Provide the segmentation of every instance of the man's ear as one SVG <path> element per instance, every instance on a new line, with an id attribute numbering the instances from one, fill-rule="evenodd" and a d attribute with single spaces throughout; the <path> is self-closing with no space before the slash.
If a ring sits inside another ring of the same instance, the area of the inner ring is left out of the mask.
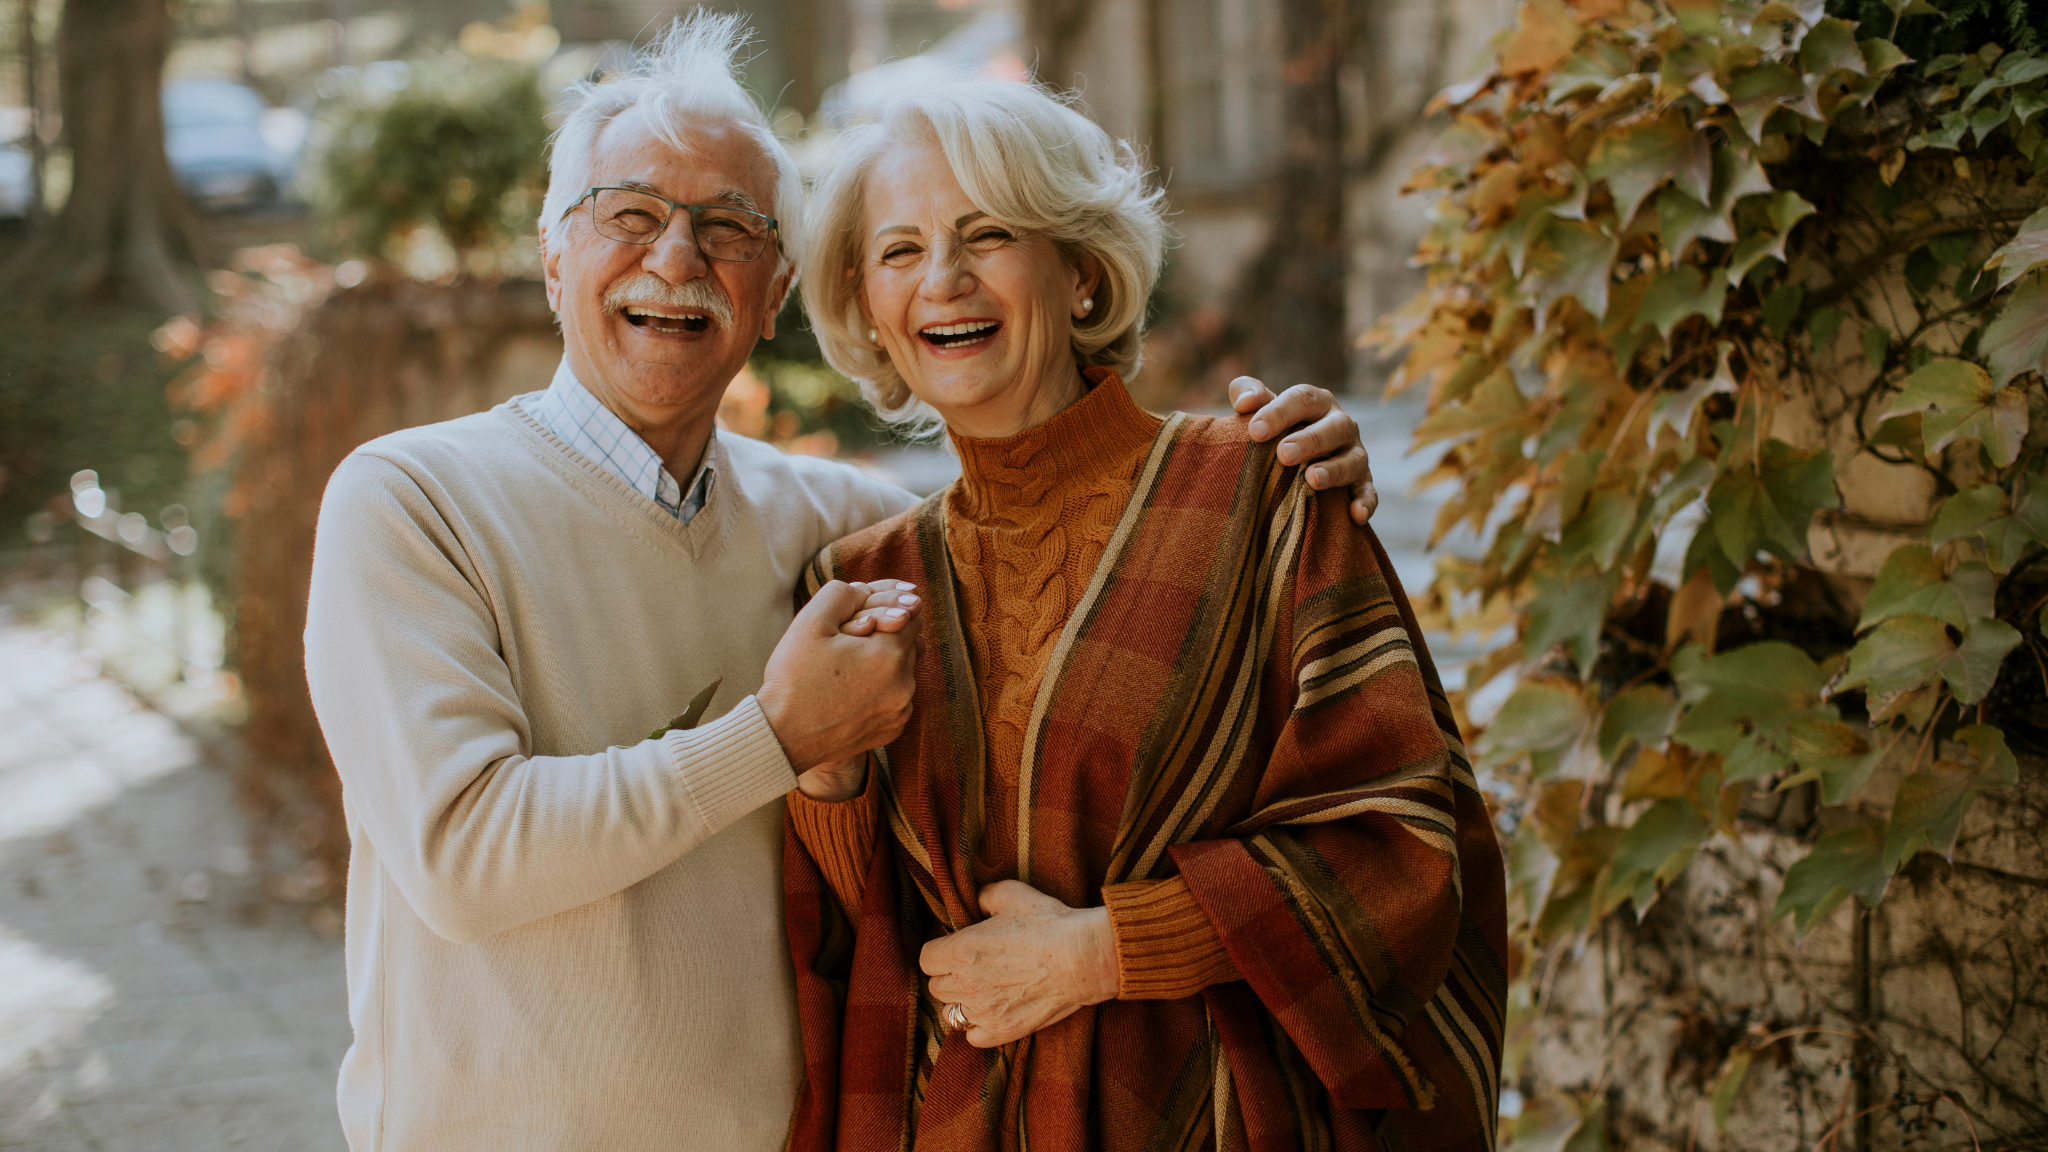
<path id="1" fill-rule="evenodd" d="M 548 247 L 546 231 L 544 227 L 540 233 L 540 239 L 543 249 L 543 277 L 546 296 L 551 310 L 558 314 L 562 311 L 562 284 L 559 271 L 560 249 Z"/>
<path id="2" fill-rule="evenodd" d="M 780 274 L 771 287 L 772 305 L 765 315 L 760 339 L 774 339 L 776 335 L 776 322 L 782 309 L 795 285 L 797 269 L 793 266 Z"/>

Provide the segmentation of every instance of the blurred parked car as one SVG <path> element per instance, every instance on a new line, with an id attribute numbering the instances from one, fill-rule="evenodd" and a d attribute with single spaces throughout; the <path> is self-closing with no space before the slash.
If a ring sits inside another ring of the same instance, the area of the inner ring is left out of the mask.
<path id="1" fill-rule="evenodd" d="M 30 117 L 26 108 L 0 107 L 0 219 L 26 216 L 30 198 L 32 162 L 26 143 Z"/>
<path id="2" fill-rule="evenodd" d="M 0 143 L 0 218 L 20 218 L 26 216 L 29 207 L 32 172 L 32 158 L 26 149 L 14 143 Z"/>
<path id="3" fill-rule="evenodd" d="M 294 109 L 271 109 L 260 94 L 245 85 L 229 79 L 183 78 L 168 82 L 162 91 L 166 150 L 173 173 L 197 203 L 208 208 L 262 207 L 281 200 L 291 181 L 304 137 L 305 116 Z"/>

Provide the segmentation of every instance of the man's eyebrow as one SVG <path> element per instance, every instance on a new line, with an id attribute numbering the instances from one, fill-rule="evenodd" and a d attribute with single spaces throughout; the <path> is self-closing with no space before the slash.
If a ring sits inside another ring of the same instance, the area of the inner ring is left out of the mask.
<path id="1" fill-rule="evenodd" d="M 729 189 L 720 192 L 711 197 L 712 201 L 728 203 L 755 212 L 760 211 L 757 201 L 743 190 Z M 635 180 L 623 180 L 616 187 L 643 192 L 667 199 L 666 195 L 658 188 L 646 182 Z"/>

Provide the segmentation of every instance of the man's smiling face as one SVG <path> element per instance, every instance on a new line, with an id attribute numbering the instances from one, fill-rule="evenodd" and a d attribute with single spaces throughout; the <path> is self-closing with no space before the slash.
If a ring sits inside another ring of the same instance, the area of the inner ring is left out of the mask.
<path id="1" fill-rule="evenodd" d="M 678 211 L 658 240 L 646 246 L 619 242 L 596 232 L 587 200 L 548 227 L 554 231 L 544 265 L 549 302 L 561 319 L 568 364 L 588 390 L 636 429 L 670 422 L 683 412 L 715 407 L 726 386 L 745 363 L 759 338 L 772 337 L 775 315 L 788 284 L 775 246 L 750 263 L 706 259 L 692 237 L 687 213 Z M 594 146 L 588 185 L 634 187 L 685 204 L 726 204 L 775 216 L 776 165 L 756 139 L 728 120 L 709 116 L 685 133 L 686 153 L 663 143 L 638 107 L 606 124 Z"/>

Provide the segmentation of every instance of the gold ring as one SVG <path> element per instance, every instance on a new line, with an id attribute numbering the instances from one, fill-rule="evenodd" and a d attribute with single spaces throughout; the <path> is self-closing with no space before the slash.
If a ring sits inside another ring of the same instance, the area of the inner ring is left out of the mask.
<path id="1" fill-rule="evenodd" d="M 961 1004 L 953 1003 L 945 1006 L 942 1016 L 943 1021 L 950 1030 L 957 1031 L 965 1031 L 971 1027 Z"/>

